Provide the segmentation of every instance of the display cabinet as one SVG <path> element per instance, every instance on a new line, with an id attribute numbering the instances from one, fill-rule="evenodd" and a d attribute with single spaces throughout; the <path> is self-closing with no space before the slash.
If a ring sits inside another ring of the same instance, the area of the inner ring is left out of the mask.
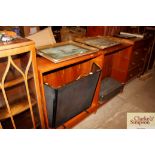
<path id="1" fill-rule="evenodd" d="M 38 50 L 38 51 L 41 56 L 37 56 L 37 61 L 39 74 L 40 86 L 41 90 L 42 102 L 44 106 L 44 114 L 46 126 L 48 128 L 70 128 L 81 120 L 86 117 L 93 112 L 96 111 L 99 106 L 98 102 L 100 85 L 101 83 L 101 73 L 103 61 L 104 57 L 103 58 L 103 53 L 98 51 L 98 49 L 77 43 L 72 41 L 58 43 L 57 44 L 43 47 Z M 55 51 L 57 51 L 55 55 Z"/>
<path id="2" fill-rule="evenodd" d="M 128 73 L 124 78 L 127 81 L 129 81 L 144 74 L 144 73 L 146 69 L 146 65 L 148 62 L 148 57 L 150 53 L 150 46 L 152 43 L 152 42 L 150 37 L 140 37 L 122 38 L 118 37 L 114 39 L 121 41 L 121 42 L 126 43 L 132 45 L 130 49 L 128 51 L 124 52 L 124 55 L 120 56 L 125 58 L 123 63 Z M 121 71 L 120 74 L 121 76 Z"/>
<path id="3" fill-rule="evenodd" d="M 33 42 L 27 39 L 19 38 L 21 39 L 14 39 L 13 41 L 4 43 L 0 41 L 0 123 L 0 127 L 3 128 L 44 128 L 44 122 L 41 104 L 40 99 L 40 95 L 38 79 L 36 61 L 36 56 L 35 47 Z"/>
<path id="4" fill-rule="evenodd" d="M 78 42 L 87 45 L 98 48 L 104 55 L 104 59 L 102 73 L 102 80 L 101 85 L 100 96 L 99 101 L 101 104 L 108 100 L 117 94 L 122 91 L 123 87 L 126 82 L 126 77 L 128 73 L 127 66 L 129 64 L 125 64 L 124 62 L 125 58 L 124 58 L 126 53 L 130 50 L 131 46 L 131 45 L 126 43 L 122 43 L 122 42 L 109 36 L 96 36 L 98 37 L 94 37 L 78 38 L 74 40 Z"/>

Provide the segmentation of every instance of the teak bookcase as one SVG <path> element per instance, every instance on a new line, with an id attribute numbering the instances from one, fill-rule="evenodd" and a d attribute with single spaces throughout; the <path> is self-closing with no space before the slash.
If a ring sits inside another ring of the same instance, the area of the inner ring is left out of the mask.
<path id="1" fill-rule="evenodd" d="M 36 64 L 36 56 L 35 47 L 33 42 L 27 39 L 16 39 L 13 41 L 8 43 L 4 43 L 0 42 L 0 128 L 36 128 L 39 126 L 44 128 L 44 122 L 41 108 L 42 109 L 40 101 L 40 95 Z"/>

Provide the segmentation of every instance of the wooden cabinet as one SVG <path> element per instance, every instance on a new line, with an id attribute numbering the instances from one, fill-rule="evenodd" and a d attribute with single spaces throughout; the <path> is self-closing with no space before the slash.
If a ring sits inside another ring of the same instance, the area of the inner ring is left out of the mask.
<path id="1" fill-rule="evenodd" d="M 45 85 L 49 86 L 49 87 L 58 89 L 64 86 L 68 86 L 82 77 L 86 77 L 90 73 L 93 64 L 95 64 L 101 69 L 102 69 L 103 59 L 103 53 L 101 52 L 96 51 L 96 52 L 81 56 L 79 55 L 73 58 L 61 62 L 55 63 L 44 58 L 39 56 L 37 57 L 37 61 L 39 73 L 40 86 L 42 99 L 42 102 L 44 106 L 44 114 L 46 126 L 47 128 L 51 128 L 50 121 L 51 117 L 49 113 L 48 112 L 47 101 L 45 97 L 47 93 L 45 95 L 45 88 L 44 90 Z M 97 84 L 90 107 L 85 110 L 84 110 L 64 123 L 58 127 L 56 128 L 70 128 L 77 123 L 87 116 L 91 113 L 95 111 L 99 106 L 98 102 L 99 92 L 101 81 L 101 74 L 97 83 Z M 67 43 L 58 43 L 56 44 L 47 48 L 54 47 L 58 46 L 58 47 L 62 46 Z M 89 50 L 93 49 L 92 48 L 87 46 L 76 43 L 79 47 L 84 47 Z M 78 96 L 78 92 L 74 91 L 73 91 L 69 94 L 66 96 L 75 94 L 74 95 Z M 80 102 L 78 106 L 80 106 L 84 103 L 80 103 L 82 97 L 75 101 L 77 105 L 78 100 Z M 72 100 L 68 102 L 65 104 L 70 104 L 68 103 L 72 102 L 71 107 L 72 105 L 74 110 L 74 101 Z M 88 81 L 87 84 L 82 85 L 84 86 L 84 87 L 88 85 Z M 54 113 L 57 111 L 53 111 Z M 51 103 L 50 106 L 52 106 Z"/>
<path id="2" fill-rule="evenodd" d="M 0 120 L 2 128 L 31 128 L 44 127 L 43 118 L 41 107 L 39 87 L 37 72 L 36 63 L 36 56 L 35 47 L 33 42 L 27 39 L 15 39 L 14 41 L 7 43 L 0 43 L 0 99 Z M 41 119 L 41 124 L 40 122 Z"/>
<path id="3" fill-rule="evenodd" d="M 116 40 L 112 37 L 108 36 L 98 36 L 96 37 L 92 37 L 82 38 L 76 39 L 77 42 L 98 48 L 104 55 L 104 59 L 102 73 L 102 77 L 100 93 L 99 103 L 102 104 L 109 100 L 109 99 L 113 97 L 120 92 L 121 92 L 124 86 L 128 72 L 127 67 L 128 69 L 129 62 L 125 63 L 123 62 L 127 59 L 125 55 L 125 54 L 129 54 L 131 50 L 131 45 L 120 42 Z"/>
<path id="4" fill-rule="evenodd" d="M 149 53 L 149 49 L 151 41 L 150 38 L 139 38 L 123 39 L 118 38 L 116 39 L 124 43 L 127 43 L 131 45 L 130 49 L 128 49 L 128 51 L 123 54 L 125 58 L 123 62 L 125 68 L 126 65 L 127 77 L 125 79 L 126 82 L 130 80 L 143 74 L 145 70 L 145 65 L 147 62 L 147 57 Z"/>
<path id="5" fill-rule="evenodd" d="M 102 79 L 106 78 L 107 77 L 111 77 L 115 79 L 121 83 L 125 83 L 128 73 L 128 69 L 131 55 L 132 51 L 132 45 L 128 43 L 123 42 L 120 40 L 116 38 L 109 36 L 99 36 L 95 37 L 89 37 L 76 39 L 76 41 L 81 43 L 86 44 L 90 46 L 93 46 L 99 49 L 103 52 L 104 56 L 104 61 L 102 73 Z M 110 43 L 115 43 L 115 42 L 119 44 L 117 44 L 113 46 L 111 46 Z M 104 45 L 105 44 L 110 45 L 109 47 Z M 89 43 L 90 39 L 92 41 Z M 93 42 L 94 39 L 94 44 Z"/>

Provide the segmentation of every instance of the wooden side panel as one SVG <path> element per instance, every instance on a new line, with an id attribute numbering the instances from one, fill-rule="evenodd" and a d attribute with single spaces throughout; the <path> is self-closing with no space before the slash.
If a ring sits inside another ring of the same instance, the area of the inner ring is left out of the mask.
<path id="1" fill-rule="evenodd" d="M 102 79 L 106 77 L 107 77 L 111 76 L 112 66 L 113 55 L 107 55 L 104 57 L 104 61 L 102 73 Z"/>
<path id="2" fill-rule="evenodd" d="M 130 62 L 132 51 L 132 47 L 128 47 L 130 48 L 127 48 L 118 52 L 113 55 L 112 71 L 111 76 L 112 77 L 119 81 L 119 82 L 123 83 L 127 82 L 127 76 Z"/>

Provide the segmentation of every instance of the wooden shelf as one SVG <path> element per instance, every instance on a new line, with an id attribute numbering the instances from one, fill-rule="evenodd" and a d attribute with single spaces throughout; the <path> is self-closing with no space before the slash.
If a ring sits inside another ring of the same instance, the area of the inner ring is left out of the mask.
<path id="1" fill-rule="evenodd" d="M 16 85 L 24 82 L 24 81 L 23 77 L 21 77 L 17 78 L 17 79 L 6 82 L 5 81 L 4 88 L 8 88 Z M 28 80 L 34 77 L 33 76 L 32 74 L 31 74 L 29 75 L 28 76 Z M 0 90 L 2 88 L 2 84 L 0 82 Z"/>
<path id="2" fill-rule="evenodd" d="M 27 99 L 25 98 L 21 99 L 19 102 L 19 100 L 15 103 L 10 104 L 10 108 L 13 116 L 14 116 L 20 113 L 25 111 L 25 110 L 29 109 L 29 104 Z M 10 116 L 6 107 L 4 108 L 0 108 L 0 112 L 1 116 L 0 114 L 0 120 L 6 119 L 10 117 Z M 32 106 L 34 106 L 37 102 L 35 99 L 31 98 Z"/>

